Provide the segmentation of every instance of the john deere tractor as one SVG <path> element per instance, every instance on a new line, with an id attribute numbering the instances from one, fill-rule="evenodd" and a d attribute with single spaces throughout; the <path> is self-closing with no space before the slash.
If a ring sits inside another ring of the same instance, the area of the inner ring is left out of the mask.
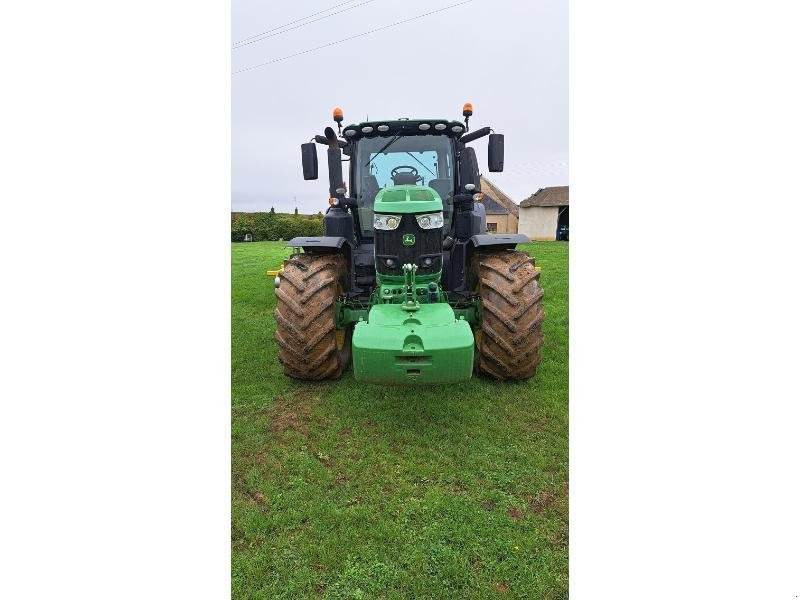
<path id="1" fill-rule="evenodd" d="M 504 381 L 532 378 L 540 361 L 542 311 L 538 271 L 529 255 L 514 248 L 530 240 L 522 234 L 488 235 L 476 153 L 469 144 L 488 135 L 488 167 L 491 172 L 503 171 L 504 138 L 487 127 L 468 132 L 471 104 L 464 105 L 464 122 L 441 119 L 373 120 L 342 127 L 342 110 L 333 110 L 339 134 L 330 127 L 301 146 L 304 180 L 318 179 L 317 143 L 327 148 L 329 199 L 322 237 L 296 237 L 287 243 L 294 251 L 276 278 L 276 340 L 284 374 L 301 380 L 337 379 L 352 361 L 355 380 L 364 382 L 426 384 L 455 382 L 469 379 L 474 373 Z M 348 167 L 348 184 L 343 177 L 343 161 Z"/>

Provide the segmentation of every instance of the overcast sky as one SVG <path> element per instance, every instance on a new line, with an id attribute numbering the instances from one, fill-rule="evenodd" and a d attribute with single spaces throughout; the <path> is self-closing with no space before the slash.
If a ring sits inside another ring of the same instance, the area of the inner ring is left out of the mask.
<path id="1" fill-rule="evenodd" d="M 461 106 L 469 100 L 474 106 L 471 129 L 488 125 L 505 135 L 505 172 L 488 174 L 485 138 L 474 143 L 482 172 L 518 203 L 541 187 L 568 184 L 568 0 L 474 0 L 469 3 L 369 35 L 232 76 L 232 207 L 233 211 L 293 210 L 296 201 L 300 212 L 315 213 L 327 206 L 327 172 L 321 152 L 319 181 L 303 181 L 299 145 L 332 124 L 331 111 L 335 105 L 344 108 L 345 124 L 370 119 L 406 117 L 438 117 L 461 120 Z M 233 71 L 293 54 L 453 4 L 461 0 L 371 0 L 362 6 L 232 51 Z M 232 0 L 232 39 L 233 43 L 342 3 L 346 0 L 311 0 L 296 2 L 267 2 L 263 0 Z M 339 11 L 366 1 L 353 0 L 330 12 Z"/>

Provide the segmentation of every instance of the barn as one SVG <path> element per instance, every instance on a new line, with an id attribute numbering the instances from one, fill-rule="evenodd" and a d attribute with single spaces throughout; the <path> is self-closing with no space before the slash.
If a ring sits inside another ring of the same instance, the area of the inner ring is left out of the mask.
<path id="1" fill-rule="evenodd" d="M 519 233 L 525 234 L 533 240 L 553 240 L 562 239 L 569 226 L 569 186 L 558 186 L 541 188 L 535 193 L 521 202 L 519 206 Z"/>
<path id="2" fill-rule="evenodd" d="M 487 233 L 517 233 L 518 229 L 519 206 L 515 203 L 493 183 L 481 175 L 480 181 L 481 191 L 484 195 L 483 202 L 486 214 Z"/>

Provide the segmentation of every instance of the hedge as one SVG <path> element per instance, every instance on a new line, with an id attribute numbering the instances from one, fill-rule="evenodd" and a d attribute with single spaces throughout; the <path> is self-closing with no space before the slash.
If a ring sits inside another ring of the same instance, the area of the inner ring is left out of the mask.
<path id="1" fill-rule="evenodd" d="M 299 236 L 323 236 L 323 222 L 321 213 L 312 216 L 304 215 L 291 215 L 272 212 L 260 213 L 232 213 L 231 226 L 231 241 L 236 242 L 243 242 L 247 233 L 252 234 L 252 241 L 275 240 L 287 240 Z"/>

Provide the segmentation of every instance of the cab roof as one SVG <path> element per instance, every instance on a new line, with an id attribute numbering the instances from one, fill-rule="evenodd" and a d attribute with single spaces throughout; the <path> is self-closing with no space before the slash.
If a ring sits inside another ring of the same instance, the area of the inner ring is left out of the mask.
<path id="1" fill-rule="evenodd" d="M 465 125 L 461 122 L 438 118 L 422 119 L 408 119 L 401 118 L 393 120 L 372 120 L 346 126 L 343 131 L 344 138 L 348 140 L 355 140 L 366 137 L 391 137 L 401 133 L 405 135 L 421 135 L 434 134 L 447 135 L 454 138 L 460 137 L 465 132 Z"/>

